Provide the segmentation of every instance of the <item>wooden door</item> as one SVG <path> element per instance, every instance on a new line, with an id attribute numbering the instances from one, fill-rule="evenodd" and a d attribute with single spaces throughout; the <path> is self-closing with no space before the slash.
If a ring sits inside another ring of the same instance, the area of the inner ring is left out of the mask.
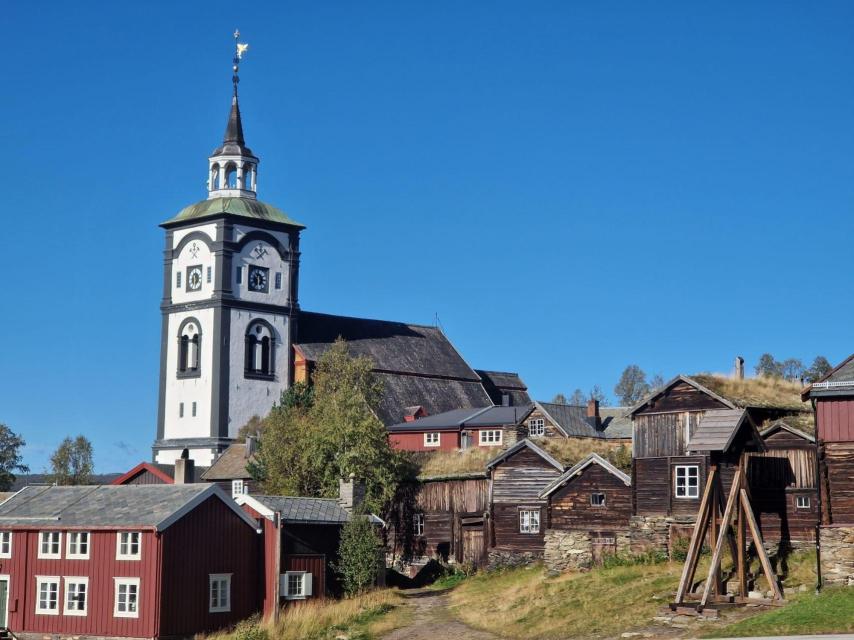
<path id="1" fill-rule="evenodd" d="M 601 565 L 605 556 L 610 554 L 612 555 L 616 553 L 616 537 L 613 532 L 597 531 L 590 532 L 591 548 L 591 552 L 594 565 Z"/>
<path id="2" fill-rule="evenodd" d="M 485 554 L 485 538 L 482 525 L 481 527 L 464 527 L 462 530 L 462 561 L 479 567 L 483 562 Z"/>

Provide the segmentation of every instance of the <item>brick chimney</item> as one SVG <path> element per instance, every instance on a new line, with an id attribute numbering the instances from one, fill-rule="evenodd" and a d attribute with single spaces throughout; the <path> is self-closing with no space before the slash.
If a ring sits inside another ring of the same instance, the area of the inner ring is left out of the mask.
<path id="1" fill-rule="evenodd" d="M 426 416 L 427 414 L 426 410 L 420 405 L 414 405 L 416 406 L 405 407 L 404 414 L 404 421 L 409 423 Z"/>
<path id="2" fill-rule="evenodd" d="M 735 379 L 740 380 L 744 380 L 744 358 L 740 356 L 736 356 L 734 364 L 734 375 Z"/>
<path id="3" fill-rule="evenodd" d="M 347 480 L 339 479 L 339 495 L 338 502 L 344 509 L 351 513 L 358 509 L 364 501 L 366 490 L 364 481 L 355 481 L 355 475 L 351 473 Z"/>
<path id="4" fill-rule="evenodd" d="M 194 482 L 194 461 L 190 458 L 188 449 L 183 449 L 180 458 L 176 459 L 174 466 L 174 484 L 190 484 Z"/>
<path id="5" fill-rule="evenodd" d="M 597 430 L 601 428 L 601 418 L 599 410 L 599 401 L 592 398 L 588 400 L 587 407 L 587 422 Z"/>

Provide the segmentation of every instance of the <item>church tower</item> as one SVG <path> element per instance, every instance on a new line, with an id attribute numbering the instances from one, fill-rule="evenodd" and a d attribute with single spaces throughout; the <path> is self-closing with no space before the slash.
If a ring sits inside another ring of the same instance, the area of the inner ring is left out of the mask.
<path id="1" fill-rule="evenodd" d="M 165 229 L 161 354 L 157 438 L 153 447 L 155 462 L 172 464 L 186 447 L 198 466 L 208 466 L 255 414 L 264 417 L 293 379 L 291 351 L 298 310 L 299 235 L 303 227 L 280 210 L 257 199 L 259 158 L 246 146 L 238 99 L 238 66 L 248 46 L 237 42 L 237 31 L 231 107 L 223 142 L 208 159 L 208 198 L 185 208 L 160 226 Z"/>

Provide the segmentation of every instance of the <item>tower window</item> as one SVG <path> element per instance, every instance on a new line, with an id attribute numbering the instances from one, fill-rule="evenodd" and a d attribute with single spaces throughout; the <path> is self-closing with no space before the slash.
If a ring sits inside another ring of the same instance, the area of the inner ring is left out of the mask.
<path id="1" fill-rule="evenodd" d="M 238 189 L 237 178 L 237 170 L 234 164 L 231 163 L 226 166 L 225 181 L 228 189 Z"/>
<path id="2" fill-rule="evenodd" d="M 237 266 L 235 272 L 235 281 L 238 285 L 242 284 L 242 267 Z"/>
<path id="3" fill-rule="evenodd" d="M 212 279 L 212 267 L 208 266 L 206 269 L 206 281 L 208 284 L 211 283 Z"/>
<path id="4" fill-rule="evenodd" d="M 249 325 L 245 338 L 245 377 L 251 378 L 274 379 L 274 356 L 275 334 L 272 326 L 263 321 L 257 320 Z"/>
<path id="5" fill-rule="evenodd" d="M 282 288 L 282 273 L 280 272 L 276 272 L 275 275 L 275 289 L 278 289 L 277 290 Z"/>
<path id="6" fill-rule="evenodd" d="M 182 284 L 182 274 L 179 270 L 176 274 L 176 288 L 181 288 Z"/>
<path id="7" fill-rule="evenodd" d="M 194 401 L 191 406 L 191 413 L 192 417 L 196 417 L 197 413 L 197 403 Z"/>
<path id="8" fill-rule="evenodd" d="M 193 318 L 189 318 L 180 326 L 178 338 L 178 369 L 177 374 L 179 378 L 196 377 L 200 376 L 200 344 L 201 338 L 200 329 L 200 325 L 197 320 Z"/>
<path id="9" fill-rule="evenodd" d="M 183 418 L 184 416 L 184 403 L 182 402 L 180 403 L 179 404 L 179 418 Z"/>

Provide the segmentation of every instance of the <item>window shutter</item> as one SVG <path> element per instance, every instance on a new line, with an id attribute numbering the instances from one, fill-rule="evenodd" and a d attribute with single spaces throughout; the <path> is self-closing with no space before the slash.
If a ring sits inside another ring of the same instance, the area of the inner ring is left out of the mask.
<path id="1" fill-rule="evenodd" d="M 289 594 L 287 594 L 287 573 L 282 573 L 279 577 L 279 593 L 280 597 L 284 597 Z"/>
<path id="2" fill-rule="evenodd" d="M 304 594 L 306 598 L 312 595 L 312 581 L 313 577 L 311 573 L 306 572 L 303 577 Z"/>

